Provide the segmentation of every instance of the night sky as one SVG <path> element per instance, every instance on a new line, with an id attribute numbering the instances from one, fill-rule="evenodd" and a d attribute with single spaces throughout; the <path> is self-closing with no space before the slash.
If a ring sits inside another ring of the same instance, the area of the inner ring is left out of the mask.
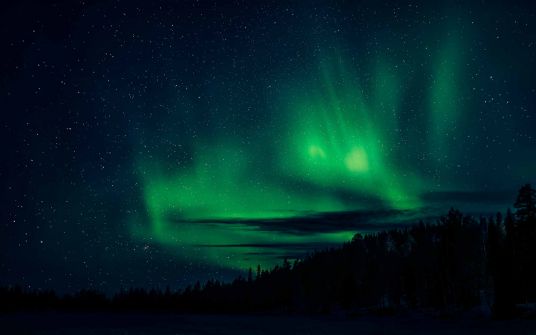
<path id="1" fill-rule="evenodd" d="M 536 6 L 529 1 L 481 1 L 447 4 L 392 1 L 217 2 L 163 1 L 21 1 L 0 6 L 0 134 L 1 140 L 0 285 L 19 284 L 27 288 L 52 288 L 64 292 L 90 287 L 108 292 L 124 287 L 182 287 L 197 280 L 215 279 L 227 280 L 258 263 L 267 268 L 310 251 L 348 241 L 354 234 L 401 226 L 437 216 L 454 206 L 475 214 L 503 211 L 512 203 L 519 185 L 536 180 Z"/>

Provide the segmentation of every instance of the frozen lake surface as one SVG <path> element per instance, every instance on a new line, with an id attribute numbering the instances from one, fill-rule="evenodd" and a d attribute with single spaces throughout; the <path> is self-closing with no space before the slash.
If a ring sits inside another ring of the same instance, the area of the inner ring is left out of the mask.
<path id="1" fill-rule="evenodd" d="M 216 334 L 275 334 L 279 335 L 290 334 L 430 334 L 438 335 L 489 334 L 536 334 L 536 320 L 491 321 L 487 320 L 449 320 L 425 319 L 421 317 L 364 317 L 351 319 L 340 317 L 268 316 L 211 316 L 159 314 L 77 314 L 38 313 L 34 314 L 0 315 L 0 334 L 108 334 L 175 334 L 179 335 Z"/>

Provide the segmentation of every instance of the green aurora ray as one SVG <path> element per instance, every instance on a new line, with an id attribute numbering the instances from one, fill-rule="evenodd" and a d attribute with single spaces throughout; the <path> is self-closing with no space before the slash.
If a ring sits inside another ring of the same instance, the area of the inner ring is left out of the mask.
<path id="1" fill-rule="evenodd" d="M 360 199 L 372 199 L 383 209 L 418 209 L 421 205 L 420 195 L 429 183 L 429 176 L 420 176 L 405 169 L 395 154 L 401 143 L 398 133 L 404 78 L 396 67 L 382 59 L 373 64 L 373 78 L 367 82 L 360 82 L 360 74 L 352 67 L 350 58 L 340 54 L 320 56 L 315 75 L 301 79 L 288 96 L 282 97 L 278 106 L 287 118 L 281 121 L 277 140 L 272 141 L 269 159 L 263 156 L 262 147 L 246 146 L 220 138 L 217 144 L 206 143 L 195 148 L 192 166 L 170 171 L 154 161 L 141 160 L 139 166 L 147 217 L 132 220 L 131 231 L 134 237 L 171 248 L 191 259 L 204 261 L 224 268 L 243 269 L 257 265 L 272 266 L 289 251 L 283 248 L 266 250 L 262 245 L 273 244 L 335 243 L 349 240 L 356 231 L 341 231 L 329 233 L 297 234 L 264 230 L 258 225 L 246 225 L 247 220 L 285 218 L 313 213 L 347 211 L 368 208 Z M 448 138 L 443 135 L 455 122 L 461 106 L 455 102 L 460 60 L 459 42 L 451 38 L 439 52 L 429 85 L 429 125 L 432 133 L 426 140 L 430 157 L 439 161 L 448 146 Z M 355 202 L 340 196 L 341 192 L 355 196 Z"/>

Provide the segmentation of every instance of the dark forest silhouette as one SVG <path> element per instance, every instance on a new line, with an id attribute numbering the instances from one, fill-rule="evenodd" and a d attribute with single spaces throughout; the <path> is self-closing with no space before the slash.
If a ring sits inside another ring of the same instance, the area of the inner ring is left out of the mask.
<path id="1" fill-rule="evenodd" d="M 434 224 L 419 223 L 411 227 L 364 235 L 356 234 L 352 240 L 339 248 L 318 251 L 292 264 L 286 260 L 271 270 L 250 269 L 246 278 L 240 277 L 229 283 L 210 280 L 203 285 L 199 282 L 181 291 L 134 289 L 120 291 L 110 298 L 96 291 L 88 290 L 60 297 L 52 291 L 27 291 L 14 287 L 0 289 L 0 310 L 7 311 L 53 309 L 57 310 L 142 311 L 168 311 L 202 313 L 236 313 L 264 312 L 301 313 L 327 313 L 331 311 L 390 313 L 402 310 L 429 311 L 443 313 L 456 313 L 478 308 L 488 309 L 497 317 L 511 317 L 519 314 L 532 303 L 536 303 L 536 191 L 527 184 L 521 188 L 514 206 L 515 211 L 477 219 L 452 209 Z"/>

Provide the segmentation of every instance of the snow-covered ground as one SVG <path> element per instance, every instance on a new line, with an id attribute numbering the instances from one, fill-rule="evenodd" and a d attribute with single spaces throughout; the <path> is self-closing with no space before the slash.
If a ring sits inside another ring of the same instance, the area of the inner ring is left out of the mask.
<path id="1" fill-rule="evenodd" d="M 0 334 L 7 334 L 158 334 L 174 334 L 181 335 L 204 334 L 275 334 L 279 335 L 288 334 L 427 334 L 441 335 L 452 334 L 458 335 L 469 334 L 536 334 L 536 320 L 493 321 L 481 319 L 433 320 L 420 317 L 364 317 L 352 319 L 339 317 L 267 316 L 211 316 L 128 314 L 67 314 L 44 313 L 40 314 L 22 314 L 0 315 Z"/>

